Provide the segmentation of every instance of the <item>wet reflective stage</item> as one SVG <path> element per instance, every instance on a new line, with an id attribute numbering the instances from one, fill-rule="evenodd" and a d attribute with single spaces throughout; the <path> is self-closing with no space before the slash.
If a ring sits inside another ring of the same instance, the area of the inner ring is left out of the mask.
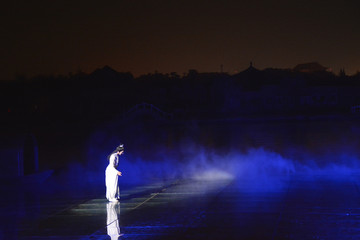
<path id="1" fill-rule="evenodd" d="M 256 179 L 219 179 L 215 180 L 199 179 L 177 180 L 129 188 L 121 192 L 122 200 L 118 203 L 110 203 L 101 195 L 95 196 L 90 194 L 86 197 L 75 199 L 68 198 L 28 199 L 20 201 L 3 198 L 1 202 L 1 239 L 303 239 L 360 239 L 360 196 L 359 187 L 360 175 L 354 174 L 343 176 L 333 176 L 317 174 L 313 175 L 295 175 L 279 177 L 277 181 L 256 183 Z"/>

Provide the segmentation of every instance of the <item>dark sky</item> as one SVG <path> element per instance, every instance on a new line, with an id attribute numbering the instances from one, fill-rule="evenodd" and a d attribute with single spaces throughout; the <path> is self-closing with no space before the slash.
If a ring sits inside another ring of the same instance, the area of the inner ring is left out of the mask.
<path id="1" fill-rule="evenodd" d="M 257 68 L 291 68 L 300 63 L 317 61 L 337 73 L 343 67 L 347 74 L 353 74 L 360 70 L 360 18 L 358 1 L 280 0 L 276 1 L 264 0 L 238 1 L 232 0 L 119 0 L 114 1 L 56 0 L 12 0 L 0 7 L 1 46 L 0 78 L 5 79 L 12 78 L 16 75 L 61 74 L 75 73 L 80 70 L 88 73 L 107 64 L 118 71 L 131 71 L 135 76 L 155 71 L 167 73 L 174 72 L 181 74 L 193 68 L 201 72 L 220 71 L 220 65 L 224 64 L 224 71 L 232 74 L 248 67 L 251 60 Z"/>

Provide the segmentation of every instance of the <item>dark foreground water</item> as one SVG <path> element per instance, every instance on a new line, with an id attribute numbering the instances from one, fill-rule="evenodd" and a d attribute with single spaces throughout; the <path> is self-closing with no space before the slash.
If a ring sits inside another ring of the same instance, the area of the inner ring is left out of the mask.
<path id="1" fill-rule="evenodd" d="M 266 181 L 255 183 L 256 179 L 223 177 L 216 179 L 201 177 L 194 179 L 181 179 L 127 188 L 122 191 L 122 200 L 116 204 L 107 203 L 102 193 L 84 193 L 81 197 L 48 195 L 29 193 L 19 194 L 15 199 L 1 197 L 1 224 L 0 235 L 1 239 L 300 239 L 360 239 L 360 233 L 360 174 L 355 172 L 337 176 L 322 174 L 294 174 L 274 177 L 270 185 Z"/>

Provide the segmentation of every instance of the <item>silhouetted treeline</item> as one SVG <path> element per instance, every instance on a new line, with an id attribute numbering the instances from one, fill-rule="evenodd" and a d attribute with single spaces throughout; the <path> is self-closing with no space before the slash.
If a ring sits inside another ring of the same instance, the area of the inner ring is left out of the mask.
<path id="1" fill-rule="evenodd" d="M 236 117 L 251 114 L 306 114 L 349 113 L 352 106 L 360 105 L 360 73 L 350 77 L 344 74 L 336 75 L 325 70 L 317 71 L 311 71 L 284 69 L 272 69 L 258 70 L 251 65 L 248 69 L 234 75 L 223 73 L 200 73 L 195 70 L 191 70 L 182 76 L 175 73 L 166 74 L 158 73 L 149 74 L 134 78 L 131 73 L 120 73 L 107 66 L 96 70 L 90 74 L 80 73 L 63 76 L 41 76 L 30 79 L 20 78 L 13 81 L 0 82 L 1 116 L 3 122 L 32 121 L 37 124 L 56 121 L 67 122 L 81 122 L 94 123 L 125 114 L 133 106 L 143 102 L 150 103 L 166 112 L 174 114 L 175 119 L 200 119 Z"/>

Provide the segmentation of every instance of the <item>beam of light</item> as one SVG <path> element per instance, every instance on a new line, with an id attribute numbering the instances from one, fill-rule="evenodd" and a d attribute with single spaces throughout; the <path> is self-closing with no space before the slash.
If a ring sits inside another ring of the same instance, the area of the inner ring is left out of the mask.
<path id="1" fill-rule="evenodd" d="M 197 174 L 192 174 L 195 176 L 191 177 L 196 180 L 233 180 L 235 177 L 231 174 L 228 172 L 222 170 L 216 169 L 208 169 L 210 170 L 206 170 Z"/>

